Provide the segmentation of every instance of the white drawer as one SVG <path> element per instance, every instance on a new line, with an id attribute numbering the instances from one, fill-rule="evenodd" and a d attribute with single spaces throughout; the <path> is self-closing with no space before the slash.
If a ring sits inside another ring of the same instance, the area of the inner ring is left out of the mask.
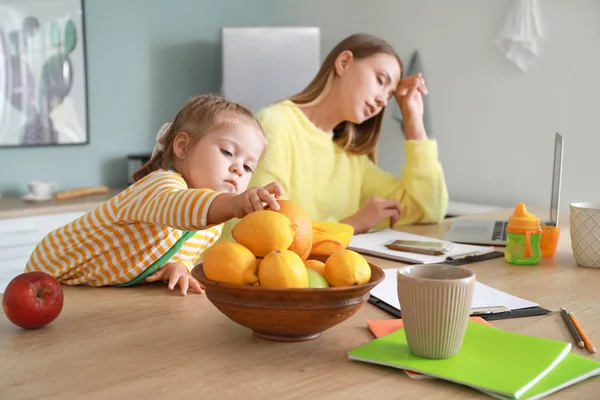
<path id="1" fill-rule="evenodd" d="M 84 212 L 71 212 L 65 213 L 49 214 L 17 218 L 0 219 L 0 253 L 5 248 L 16 246 L 35 245 L 41 241 L 48 233 L 84 215 Z"/>
<path id="2" fill-rule="evenodd" d="M 0 247 L 0 270 L 2 267 L 2 263 L 19 259 L 28 259 L 35 248 L 38 242 L 31 244 Z"/>
<path id="3" fill-rule="evenodd" d="M 24 272 L 26 264 L 28 261 L 28 257 L 24 257 L 26 258 L 15 259 L 7 261 L 0 261 L 0 293 L 3 293 L 6 287 L 11 280 L 16 276 Z"/>
<path id="4" fill-rule="evenodd" d="M 51 231 L 63 226 L 84 215 L 85 215 L 85 212 L 72 212 L 66 213 L 50 214 L 42 216 L 38 216 L 39 227 L 44 231 L 44 236 Z"/>
<path id="5" fill-rule="evenodd" d="M 23 272 L 30 256 L 36 245 L 50 232 L 84 215 L 83 211 L 63 213 L 49 214 L 16 218 L 0 219 L 0 293 L 3 293 L 7 285 L 14 277 Z"/>
<path id="6" fill-rule="evenodd" d="M 28 227 L 23 226 L 19 227 L 15 227 L 12 231 L 0 232 L 0 254 L 7 249 L 17 246 L 34 245 L 38 243 L 44 236 L 43 232 L 40 228 L 34 227 Z"/>

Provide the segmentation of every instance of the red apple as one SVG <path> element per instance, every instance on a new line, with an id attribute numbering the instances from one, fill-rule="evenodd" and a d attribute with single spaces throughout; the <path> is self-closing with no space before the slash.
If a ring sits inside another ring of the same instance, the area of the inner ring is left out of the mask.
<path id="1" fill-rule="evenodd" d="M 27 329 L 41 328 L 56 319 L 62 310 L 63 304 L 63 291 L 60 282 L 52 276 L 44 272 L 37 272 L 31 272 L 23 273 L 13 278 L 6 288 L 2 300 L 2 304 L 4 312 L 10 321 L 19 327 Z"/>

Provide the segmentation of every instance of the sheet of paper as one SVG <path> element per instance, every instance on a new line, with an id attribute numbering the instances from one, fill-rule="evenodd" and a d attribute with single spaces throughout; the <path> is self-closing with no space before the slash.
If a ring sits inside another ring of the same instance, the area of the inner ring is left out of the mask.
<path id="1" fill-rule="evenodd" d="M 514 296 L 476 281 L 475 291 L 472 303 L 472 308 L 503 306 L 511 310 L 538 306 L 539 304 Z M 397 284 L 396 273 L 397 269 L 385 269 L 385 279 L 371 290 L 371 295 L 388 304 L 400 310 L 400 306 L 397 294 Z"/>
<path id="2" fill-rule="evenodd" d="M 469 245 L 455 243 L 450 251 L 446 254 L 441 256 L 437 256 L 406 252 L 397 251 L 388 249 L 385 245 L 397 240 L 408 240 L 429 241 L 450 243 L 439 239 L 416 235 L 389 229 L 386 229 L 376 232 L 357 235 L 353 236 L 349 244 L 348 248 L 361 253 L 411 263 L 436 263 L 445 261 L 447 257 L 458 257 L 473 254 L 481 254 L 493 251 L 494 247 Z"/>

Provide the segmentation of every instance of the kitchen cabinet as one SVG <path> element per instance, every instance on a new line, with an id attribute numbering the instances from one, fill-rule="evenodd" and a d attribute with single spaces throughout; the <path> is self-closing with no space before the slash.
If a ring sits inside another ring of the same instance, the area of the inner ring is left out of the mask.
<path id="1" fill-rule="evenodd" d="M 44 237 L 50 232 L 84 215 L 83 211 L 71 212 L 13 218 L 0 219 L 0 293 L 3 293 L 7 285 L 15 276 L 24 271 L 24 268 L 31 254 L 35 247 L 40 241 Z"/>
<path id="2" fill-rule="evenodd" d="M 118 193 L 120 189 L 114 189 L 108 193 L 61 201 L 53 200 L 45 202 L 34 203 L 26 202 L 19 197 L 0 197 L 0 293 L 3 293 L 9 282 L 17 275 L 23 272 L 29 258 L 36 245 L 50 232 L 78 218 Z"/>

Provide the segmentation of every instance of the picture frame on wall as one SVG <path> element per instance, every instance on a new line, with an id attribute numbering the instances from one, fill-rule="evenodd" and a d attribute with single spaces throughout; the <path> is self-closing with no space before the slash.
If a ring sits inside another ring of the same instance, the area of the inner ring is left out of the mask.
<path id="1" fill-rule="evenodd" d="M 89 143 L 88 103 L 83 0 L 0 0 L 0 148 L 11 147 L 84 145 Z"/>

